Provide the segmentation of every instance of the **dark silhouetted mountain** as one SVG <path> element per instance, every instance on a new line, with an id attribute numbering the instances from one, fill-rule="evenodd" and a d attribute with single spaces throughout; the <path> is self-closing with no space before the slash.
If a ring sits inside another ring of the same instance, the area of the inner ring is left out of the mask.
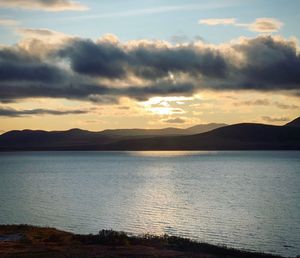
<path id="1" fill-rule="evenodd" d="M 159 137 L 143 139 L 137 139 L 125 140 L 109 144 L 105 146 L 105 149 L 110 150 L 276 150 L 274 149 L 283 150 L 287 149 L 294 150 L 300 150 L 300 129 L 295 127 L 278 126 L 244 123 L 246 124 L 237 124 L 216 129 L 205 133 L 185 136 Z"/>
<path id="2" fill-rule="evenodd" d="M 199 133 L 221 127 L 225 124 L 203 124 L 195 127 L 184 129 L 174 128 L 152 129 L 124 129 L 106 130 L 98 132 L 94 132 L 78 129 L 73 129 L 65 131 L 56 131 L 28 130 L 14 130 L 0 135 L 0 150 L 64 150 L 95 149 L 113 142 L 129 139 L 143 138 L 159 136 L 169 136 L 188 135 L 194 133 Z"/>
<path id="3" fill-rule="evenodd" d="M 300 127 L 300 117 L 299 117 L 295 119 L 285 125 L 285 126 L 296 127 Z"/>
<path id="4" fill-rule="evenodd" d="M 104 135 L 115 136 L 122 136 L 126 137 L 131 136 L 154 136 L 173 135 L 180 135 L 184 134 L 185 130 L 186 129 L 172 128 L 166 128 L 162 129 L 110 129 L 102 131 L 103 136 Z"/>
<path id="5" fill-rule="evenodd" d="M 107 130 L 100 132 L 93 132 L 77 129 L 73 129 L 66 131 L 54 131 L 50 132 L 38 130 L 11 131 L 0 135 L 0 150 L 4 151 L 21 150 L 300 150 L 300 128 L 295 126 L 278 126 L 259 124 L 244 123 L 234 125 L 219 127 L 223 124 L 216 124 L 202 125 L 184 129 L 170 128 L 150 130 L 144 129 L 131 129 Z M 206 132 L 196 134 L 193 132 L 201 132 L 201 130 L 206 130 Z M 219 128 L 211 130 L 210 129 L 218 126 Z"/>
<path id="6" fill-rule="evenodd" d="M 97 133 L 78 129 L 72 129 L 67 131 L 51 131 L 51 132 L 39 130 L 32 130 L 12 131 L 5 133 L 0 136 L 0 149 L 17 150 L 24 150 L 29 149 L 33 150 L 46 149 L 62 149 L 66 148 L 69 149 L 76 148 L 79 146 L 84 146 L 92 144 L 96 144 L 99 145 L 109 143 L 112 139 L 108 136 L 102 136 Z"/>
<path id="7" fill-rule="evenodd" d="M 205 132 L 225 126 L 227 126 L 227 124 L 209 123 L 211 124 L 201 124 L 191 127 L 184 129 L 176 128 L 168 127 L 170 128 L 156 129 L 115 129 L 105 130 L 101 132 L 102 135 L 113 136 L 133 137 L 148 136 L 169 136 L 184 135 L 197 134 Z"/>
<path id="8" fill-rule="evenodd" d="M 185 129 L 186 134 L 198 134 L 206 132 L 222 127 L 227 126 L 227 124 L 211 123 L 209 124 L 202 124 L 187 128 L 188 129 Z"/>

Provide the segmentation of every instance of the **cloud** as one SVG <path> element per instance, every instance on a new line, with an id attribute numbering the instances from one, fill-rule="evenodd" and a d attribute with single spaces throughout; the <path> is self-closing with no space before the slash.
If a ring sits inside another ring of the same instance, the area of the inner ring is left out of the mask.
<path id="1" fill-rule="evenodd" d="M 165 43 L 157 42 L 135 42 L 122 45 L 118 43 L 106 41 L 96 43 L 90 40 L 83 40 L 79 39 L 72 42 L 58 53 L 60 57 L 65 58 L 70 61 L 72 69 L 78 73 L 92 76 L 96 76 L 110 78 L 118 78 L 122 79 L 130 73 L 144 79 L 156 79 L 165 77 L 169 77 L 170 73 L 182 72 L 191 74 L 200 72 L 204 75 L 218 77 L 223 77 L 226 69 L 226 61 L 220 52 L 208 47 L 200 48 L 192 44 L 187 46 L 181 45 L 175 47 Z"/>
<path id="2" fill-rule="evenodd" d="M 224 91 L 229 90 L 253 90 L 267 92 L 282 91 L 295 95 L 300 93 L 300 59 L 296 41 L 276 36 L 261 36 L 254 38 L 242 38 L 238 41 L 220 45 L 213 45 L 202 42 L 194 42 L 187 44 L 178 44 L 174 45 L 165 41 L 149 41 L 145 40 L 121 42 L 114 36 L 107 36 L 95 41 L 86 39 L 71 37 L 59 42 L 48 42 L 44 38 L 40 39 L 28 40 L 15 46 L 0 47 L 0 101 L 4 102 L 15 101 L 25 98 L 32 98 L 43 97 L 72 99 L 102 103 L 117 103 L 119 98 L 127 97 L 143 101 L 155 96 L 190 96 L 202 90 Z M 28 34 L 48 36 L 61 34 L 47 30 L 23 30 Z"/>
<path id="3" fill-rule="evenodd" d="M 184 119 L 180 118 L 175 118 L 173 119 L 168 119 L 162 121 L 166 123 L 167 123 L 182 124 L 186 122 Z"/>
<path id="4" fill-rule="evenodd" d="M 287 104 L 276 101 L 274 103 L 276 107 L 280 108 L 281 109 L 300 109 L 300 106 L 292 104 Z"/>
<path id="5" fill-rule="evenodd" d="M 12 19 L 0 19 L 0 26 L 14 27 L 20 24 L 20 22 L 16 20 Z"/>
<path id="6" fill-rule="evenodd" d="M 87 75 L 92 76 L 101 76 L 109 78 L 121 78 L 125 76 L 126 72 L 125 62 L 127 57 L 125 51 L 120 47 L 112 42 L 105 42 L 98 44 L 90 40 L 75 40 L 59 51 L 59 56 L 67 59 L 70 61 L 72 69 L 78 73 Z"/>
<path id="7" fill-rule="evenodd" d="M 255 19 L 255 21 L 251 23 L 238 23 L 236 19 L 234 18 L 217 19 L 213 18 L 214 19 L 203 19 L 198 21 L 199 24 L 202 24 L 210 26 L 225 25 L 230 25 L 240 27 L 244 27 L 252 31 L 262 33 L 270 33 L 279 31 L 282 28 L 283 24 L 282 22 L 276 19 L 272 18 L 259 18 Z"/>
<path id="8" fill-rule="evenodd" d="M 223 2 L 221 3 L 209 3 L 203 4 L 205 3 L 195 4 L 169 5 L 139 9 L 126 10 L 118 12 L 107 12 L 93 15 L 89 15 L 79 16 L 68 18 L 71 19 L 76 19 L 74 20 L 83 19 L 99 19 L 103 18 L 122 17 L 126 17 L 156 14 L 174 12 L 180 12 L 192 10 L 194 11 L 197 10 L 204 10 L 217 9 L 225 7 L 233 6 L 236 4 L 232 2 Z"/>
<path id="9" fill-rule="evenodd" d="M 54 83 L 62 80 L 64 76 L 61 70 L 54 64 L 47 63 L 42 61 L 23 50 L 11 48 L 0 49 L 0 77 L 1 89 L 4 84 L 9 84 L 9 82 L 15 82 L 15 84 L 23 83 L 27 81 L 32 83 L 37 82 L 50 82 Z"/>
<path id="10" fill-rule="evenodd" d="M 234 105 L 239 106 L 243 105 L 248 106 L 269 106 L 270 104 L 269 100 L 265 99 L 256 99 L 258 100 L 253 100 L 238 102 L 234 103 Z"/>
<path id="11" fill-rule="evenodd" d="M 300 106 L 292 104 L 288 104 L 277 101 L 271 102 L 269 100 L 265 99 L 256 99 L 258 100 L 253 100 L 238 102 L 234 103 L 235 106 L 242 106 L 240 105 L 249 106 L 274 106 L 280 109 L 300 109 Z"/>
<path id="12" fill-rule="evenodd" d="M 62 43 L 70 39 L 74 38 L 73 36 L 65 34 L 65 33 L 55 31 L 47 29 L 40 29 L 26 28 L 22 28 L 17 30 L 17 33 L 21 36 L 23 41 L 30 40 L 30 41 L 37 40 L 49 44 L 55 44 Z"/>
<path id="13" fill-rule="evenodd" d="M 6 108 L 0 107 L 0 117 L 19 117 L 37 115 L 69 115 L 84 114 L 89 113 L 85 110 L 61 110 L 41 109 L 22 110 L 18 110 L 11 108 Z"/>
<path id="14" fill-rule="evenodd" d="M 119 106 L 118 109 L 123 110 L 129 110 L 131 108 L 128 106 Z"/>
<path id="15" fill-rule="evenodd" d="M 236 19 L 232 18 L 226 18 L 224 19 L 205 19 L 199 20 L 199 24 L 203 24 L 211 26 L 222 25 L 235 25 L 236 23 Z"/>
<path id="16" fill-rule="evenodd" d="M 270 123 L 275 122 L 287 122 L 291 120 L 289 117 L 277 117 L 263 116 L 262 119 L 267 122 L 272 122 Z"/>
<path id="17" fill-rule="evenodd" d="M 258 18 L 252 23 L 247 26 L 250 30 L 257 32 L 267 33 L 276 32 L 280 30 L 283 25 L 283 23 L 276 19 L 270 18 Z"/>
<path id="18" fill-rule="evenodd" d="M 75 1 L 65 0 L 1 0 L 0 3 L 0 7 L 11 8 L 18 8 L 27 9 L 40 10 L 57 12 L 58 11 L 80 11 L 87 10 L 87 7 L 82 5 Z"/>

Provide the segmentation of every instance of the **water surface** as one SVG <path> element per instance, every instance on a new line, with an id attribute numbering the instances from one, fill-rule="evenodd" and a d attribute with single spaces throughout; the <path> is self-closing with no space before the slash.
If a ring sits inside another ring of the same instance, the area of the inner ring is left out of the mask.
<path id="1" fill-rule="evenodd" d="M 104 228 L 137 233 L 146 233 L 179 235 L 214 244 L 220 244 L 250 250 L 269 252 L 289 256 L 300 255 L 300 152 L 252 152 L 22 152 L 0 153 L 0 224 L 22 223 L 55 227 L 79 233 L 95 233 Z"/>

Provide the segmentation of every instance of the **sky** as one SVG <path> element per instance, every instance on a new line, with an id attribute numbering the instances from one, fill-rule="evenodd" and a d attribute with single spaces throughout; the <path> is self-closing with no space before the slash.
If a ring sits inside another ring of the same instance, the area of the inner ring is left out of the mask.
<path id="1" fill-rule="evenodd" d="M 72 128 L 80 128 L 95 131 L 111 128 L 139 128 L 188 127 L 194 125 L 214 122 L 231 124 L 245 122 L 252 122 L 282 125 L 300 115 L 300 61 L 299 42 L 300 36 L 299 17 L 300 2 L 296 0 L 181 0 L 82 0 L 78 1 L 64 0 L 0 0 L 0 133 L 18 129 L 66 130 Z"/>

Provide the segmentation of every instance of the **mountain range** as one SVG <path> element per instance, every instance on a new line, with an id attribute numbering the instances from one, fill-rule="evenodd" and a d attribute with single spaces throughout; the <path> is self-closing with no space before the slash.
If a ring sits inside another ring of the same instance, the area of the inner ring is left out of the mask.
<path id="1" fill-rule="evenodd" d="M 231 125 L 221 124 L 215 123 L 198 125 L 184 129 L 175 128 L 153 129 L 128 129 L 106 130 L 98 132 L 94 132 L 78 129 L 73 129 L 65 131 L 19 130 L 10 131 L 0 135 L 0 151 L 34 151 L 41 150 L 45 151 L 56 150 L 158 150 L 300 150 L 300 117 L 282 126 L 278 126 L 252 123 L 243 123 Z"/>

